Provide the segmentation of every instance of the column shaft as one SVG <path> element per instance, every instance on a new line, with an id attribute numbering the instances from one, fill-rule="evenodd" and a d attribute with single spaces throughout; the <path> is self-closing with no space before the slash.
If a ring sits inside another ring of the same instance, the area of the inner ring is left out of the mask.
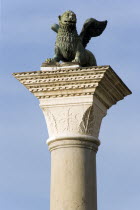
<path id="1" fill-rule="evenodd" d="M 95 143 L 86 141 L 74 140 L 62 140 L 54 142 L 49 146 L 51 151 L 51 205 L 50 209 L 53 210 L 97 210 L 96 175 L 96 152 L 98 147 Z"/>

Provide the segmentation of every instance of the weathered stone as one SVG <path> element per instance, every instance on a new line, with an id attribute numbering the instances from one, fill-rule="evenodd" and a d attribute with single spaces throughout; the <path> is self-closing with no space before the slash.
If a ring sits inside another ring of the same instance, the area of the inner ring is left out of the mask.
<path id="1" fill-rule="evenodd" d="M 97 210 L 96 174 L 96 153 L 101 142 L 98 139 L 102 118 L 106 115 L 107 111 L 111 106 L 131 93 L 131 92 L 113 70 L 110 66 L 84 67 L 78 67 L 76 68 L 72 66 L 68 68 L 58 66 L 56 70 L 52 69 L 52 70 L 28 72 L 18 73 L 13 74 L 15 78 L 16 78 L 34 94 L 40 100 L 40 106 L 43 111 L 48 126 L 49 138 L 47 141 L 51 155 L 51 210 L 64 210 L 62 209 L 73 210 L 77 209 L 84 210 Z"/>

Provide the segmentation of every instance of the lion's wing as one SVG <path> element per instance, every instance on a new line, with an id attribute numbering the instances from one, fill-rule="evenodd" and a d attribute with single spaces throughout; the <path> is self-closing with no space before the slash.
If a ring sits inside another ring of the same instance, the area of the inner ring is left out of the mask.
<path id="1" fill-rule="evenodd" d="M 58 33 L 59 27 L 59 25 L 57 24 L 53 24 L 51 27 L 51 29 L 57 33 Z"/>
<path id="2" fill-rule="evenodd" d="M 86 20 L 83 26 L 82 30 L 80 34 L 80 37 L 82 41 L 83 46 L 86 47 L 86 46 L 90 40 L 92 36 L 93 37 L 96 37 L 102 34 L 102 33 L 105 29 L 107 24 L 107 21 L 97 21 L 97 20 L 93 18 L 90 18 Z"/>

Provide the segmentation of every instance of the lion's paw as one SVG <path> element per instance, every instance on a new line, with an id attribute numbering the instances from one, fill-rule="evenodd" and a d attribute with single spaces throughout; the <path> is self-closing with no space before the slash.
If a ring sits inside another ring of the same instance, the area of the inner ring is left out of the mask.
<path id="1" fill-rule="evenodd" d="M 46 59 L 45 62 L 49 64 L 52 64 L 57 62 L 52 58 L 48 58 L 50 59 Z"/>
<path id="2" fill-rule="evenodd" d="M 72 63 L 80 63 L 80 60 L 78 58 L 74 58 L 76 59 L 72 60 Z"/>

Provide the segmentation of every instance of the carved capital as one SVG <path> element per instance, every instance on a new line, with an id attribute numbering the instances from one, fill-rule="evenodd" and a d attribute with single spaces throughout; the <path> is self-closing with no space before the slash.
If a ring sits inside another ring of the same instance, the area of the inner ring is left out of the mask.
<path id="1" fill-rule="evenodd" d="M 99 132 L 102 119 L 106 114 L 106 107 L 95 97 L 97 96 L 79 96 L 71 98 L 48 99 L 40 100 L 40 105 L 43 111 L 47 124 L 48 128 L 49 136 L 53 139 L 59 138 L 64 136 L 70 139 L 72 135 L 74 140 L 77 136 L 82 137 L 80 136 L 87 137 L 92 137 L 94 141 L 94 139 L 98 140 Z"/>
<path id="2" fill-rule="evenodd" d="M 82 67 L 69 66 L 69 68 L 64 66 L 65 67 L 51 68 L 53 70 L 43 69 L 43 71 L 25 72 L 12 74 L 38 98 L 46 120 L 50 137 L 48 142 L 63 139 L 87 139 L 91 141 L 96 141 L 97 144 L 99 144 L 98 138 L 102 119 L 106 114 L 107 109 L 108 109 L 126 96 L 132 93 L 131 92 L 110 66 Z"/>

